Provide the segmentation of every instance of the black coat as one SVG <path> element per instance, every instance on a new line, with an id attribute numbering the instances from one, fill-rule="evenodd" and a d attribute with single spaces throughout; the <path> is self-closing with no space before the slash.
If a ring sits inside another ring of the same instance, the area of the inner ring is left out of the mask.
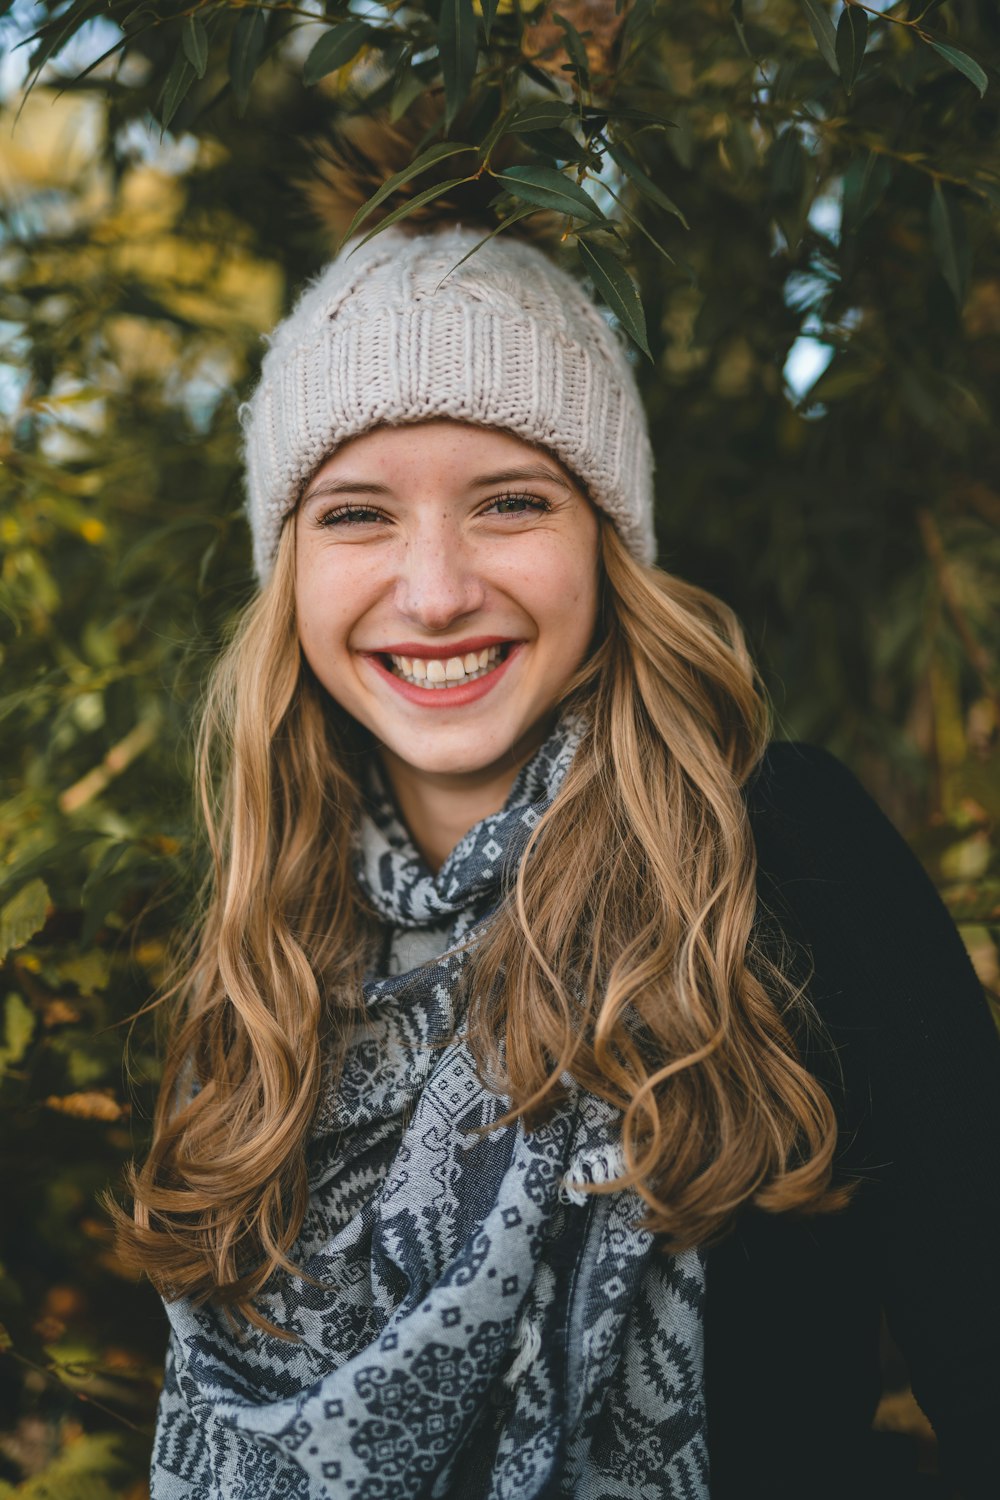
<path id="1" fill-rule="evenodd" d="M 862 1500 L 905 1495 L 878 1474 L 878 1449 L 869 1428 L 880 1395 L 880 1309 L 907 1364 L 915 1395 L 937 1432 L 943 1467 L 965 1500 L 1000 1496 L 1000 1039 L 961 939 L 927 876 L 902 839 L 849 772 L 829 754 L 805 745 L 773 745 L 747 793 L 758 856 L 761 910 L 776 914 L 790 939 L 812 955 L 811 997 L 829 1032 L 844 1074 L 841 1086 L 831 1058 L 803 1035 L 805 1062 L 828 1085 L 840 1122 L 839 1170 L 865 1179 L 850 1207 L 837 1215 L 798 1218 L 745 1211 L 732 1234 L 709 1250 L 706 1280 L 706 1381 L 712 1500 Z"/>

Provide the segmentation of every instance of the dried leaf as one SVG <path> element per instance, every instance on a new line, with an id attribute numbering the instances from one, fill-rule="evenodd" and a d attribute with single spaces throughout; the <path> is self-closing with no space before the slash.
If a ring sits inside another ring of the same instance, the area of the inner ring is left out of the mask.
<path id="1" fill-rule="evenodd" d="M 88 1090 L 61 1096 L 49 1096 L 43 1101 L 46 1107 L 55 1111 L 75 1118 L 108 1122 L 115 1122 L 125 1117 L 129 1112 L 128 1106 L 117 1103 L 110 1091 Z"/>

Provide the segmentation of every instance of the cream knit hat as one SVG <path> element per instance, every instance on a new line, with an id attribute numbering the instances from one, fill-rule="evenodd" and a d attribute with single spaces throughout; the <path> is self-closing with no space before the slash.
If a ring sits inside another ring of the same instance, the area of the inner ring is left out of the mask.
<path id="1" fill-rule="evenodd" d="M 446 417 L 510 431 L 553 452 L 583 486 L 592 502 L 611 517 L 631 554 L 645 563 L 654 560 L 652 457 L 645 416 L 622 344 L 577 281 L 531 244 L 504 234 L 489 241 L 456 270 L 451 269 L 482 239 L 482 230 L 456 225 L 416 236 L 389 228 L 350 254 L 350 246 L 305 288 L 291 314 L 272 332 L 255 393 L 240 409 L 255 567 L 262 584 L 271 573 L 283 520 L 294 508 L 306 480 L 339 444 L 379 424 L 401 425 L 435 417 Z"/>

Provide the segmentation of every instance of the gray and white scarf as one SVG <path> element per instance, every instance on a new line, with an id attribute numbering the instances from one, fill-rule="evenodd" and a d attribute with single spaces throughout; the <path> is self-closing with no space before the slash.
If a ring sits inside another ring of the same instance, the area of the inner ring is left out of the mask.
<path id="1" fill-rule="evenodd" d="M 455 1009 L 464 952 L 449 952 L 489 916 L 536 823 L 556 794 L 582 734 L 580 720 L 562 722 L 519 775 L 504 809 L 473 827 L 434 876 L 423 861 L 376 773 L 357 851 L 356 877 L 385 924 L 379 975 L 364 982 L 367 1017 L 355 1030 L 338 1087 L 324 1099 L 309 1148 L 311 1204 L 294 1254 L 304 1276 L 280 1276 L 259 1303 L 264 1316 L 296 1336 L 294 1343 L 228 1323 L 224 1313 L 181 1300 L 168 1305 L 171 1333 L 152 1467 L 152 1500 L 586 1500 L 704 1500 L 709 1495 L 702 1365 L 703 1258 L 695 1251 L 667 1257 L 636 1224 L 643 1206 L 633 1190 L 590 1196 L 572 1185 L 620 1173 L 620 1114 L 575 1086 L 547 1124 L 527 1134 L 520 1121 L 478 1137 L 468 1132 L 503 1115 L 508 1104 L 481 1086 Z"/>

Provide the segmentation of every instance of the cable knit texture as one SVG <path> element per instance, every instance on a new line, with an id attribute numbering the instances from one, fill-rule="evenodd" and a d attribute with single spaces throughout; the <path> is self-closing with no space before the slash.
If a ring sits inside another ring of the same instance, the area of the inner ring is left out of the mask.
<path id="1" fill-rule="evenodd" d="M 643 407 L 622 343 L 578 282 L 532 245 L 504 235 L 489 241 L 458 265 L 482 238 L 481 230 L 458 226 L 416 236 L 389 229 L 352 251 L 350 245 L 305 288 L 292 312 L 271 334 L 258 387 L 240 410 L 255 568 L 262 584 L 271 572 L 283 519 L 296 505 L 304 483 L 339 444 L 379 424 L 399 425 L 443 416 L 509 431 L 554 453 L 582 485 L 593 503 L 611 517 L 632 555 L 646 563 L 654 561 L 652 455 Z"/>

